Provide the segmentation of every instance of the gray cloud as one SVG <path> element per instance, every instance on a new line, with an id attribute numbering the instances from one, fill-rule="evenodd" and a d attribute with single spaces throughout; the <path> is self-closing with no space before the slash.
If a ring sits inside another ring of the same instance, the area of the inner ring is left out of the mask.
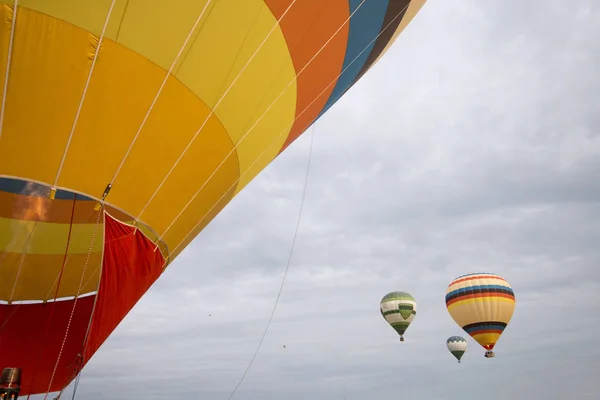
<path id="1" fill-rule="evenodd" d="M 596 399 L 600 394 L 594 379 L 600 367 L 596 333 L 600 327 L 597 311 L 600 300 L 600 179 L 600 108 L 598 66 L 600 59 L 600 7 L 594 0 L 559 1 L 429 1 L 385 58 L 316 124 L 312 171 L 299 236 L 285 290 L 264 345 L 235 399 L 394 399 L 400 395 L 412 399 L 557 399 L 561 398 Z M 300 201 L 310 138 L 306 133 L 243 191 L 194 241 L 139 303 L 84 370 L 77 397 L 98 400 L 110 381 L 112 399 L 224 399 L 231 392 L 253 353 L 273 305 L 289 253 Z M 498 344 L 496 358 L 488 361 L 472 339 L 463 363 L 458 366 L 445 347 L 445 338 L 462 332 L 447 314 L 443 298 L 448 283 L 459 274 L 482 270 L 500 273 L 512 284 L 517 296 L 516 314 Z M 402 345 L 377 311 L 380 298 L 391 290 L 407 290 L 419 303 L 418 314 Z"/>

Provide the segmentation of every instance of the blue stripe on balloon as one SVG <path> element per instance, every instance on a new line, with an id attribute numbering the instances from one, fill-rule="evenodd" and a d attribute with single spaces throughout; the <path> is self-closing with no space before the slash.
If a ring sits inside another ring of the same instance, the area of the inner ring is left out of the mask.
<path id="1" fill-rule="evenodd" d="M 383 26 L 383 22 L 389 5 L 389 0 L 367 0 L 361 5 L 362 0 L 350 0 L 350 15 L 360 6 L 350 20 L 347 47 L 341 74 L 327 102 L 321 111 L 318 117 L 319 118 L 352 86 L 355 79 L 363 68 L 374 46 Z"/>
<path id="2" fill-rule="evenodd" d="M 24 180 L 2 177 L 0 180 L 0 191 L 14 194 L 18 194 L 37 197 L 48 197 L 50 192 L 50 187 L 38 183 L 30 182 Z M 60 200 L 74 200 L 74 193 L 58 189 L 55 195 L 55 199 Z M 82 201 L 93 201 L 93 199 L 78 193 L 77 200 Z"/>
<path id="3" fill-rule="evenodd" d="M 493 323 L 489 324 L 479 324 L 476 326 L 466 326 L 462 328 L 466 331 L 466 332 L 470 334 L 477 331 L 486 330 L 497 330 L 502 332 L 505 330 L 506 326 L 503 324 L 496 324 Z"/>
<path id="4" fill-rule="evenodd" d="M 474 293 L 478 291 L 484 290 L 488 291 L 492 290 L 496 290 L 511 293 L 514 297 L 514 292 L 510 287 L 501 285 L 479 285 L 475 286 L 470 286 L 463 288 L 458 289 L 448 293 L 445 298 L 449 298 L 455 295 L 460 294 Z"/>

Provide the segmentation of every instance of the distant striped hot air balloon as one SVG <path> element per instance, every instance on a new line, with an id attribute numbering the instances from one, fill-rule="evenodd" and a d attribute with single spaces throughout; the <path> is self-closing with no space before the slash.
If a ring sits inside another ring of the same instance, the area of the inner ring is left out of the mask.
<path id="1" fill-rule="evenodd" d="M 500 276 L 490 273 L 474 273 L 460 276 L 449 284 L 446 295 L 446 305 L 449 313 L 456 323 L 483 347 L 487 350 L 485 357 L 494 357 L 493 348 L 509 322 L 513 314 L 515 306 L 515 297 L 512 289 L 508 282 Z"/>
<path id="2" fill-rule="evenodd" d="M 459 336 L 452 336 L 447 339 L 446 343 L 448 350 L 456 357 L 459 364 L 461 361 L 461 359 L 467 349 L 467 342 L 463 337 Z"/>
<path id="3" fill-rule="evenodd" d="M 400 336 L 400 341 L 405 341 L 403 336 L 416 314 L 416 301 L 410 294 L 403 292 L 391 292 L 382 298 L 380 305 L 380 310 L 383 317 L 396 331 Z"/>

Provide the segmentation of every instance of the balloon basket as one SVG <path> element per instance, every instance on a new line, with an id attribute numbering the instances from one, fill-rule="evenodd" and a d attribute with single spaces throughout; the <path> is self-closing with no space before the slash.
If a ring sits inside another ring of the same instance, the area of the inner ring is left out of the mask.
<path id="1" fill-rule="evenodd" d="M 488 351 L 485 353 L 485 357 L 487 358 L 491 358 L 495 357 L 495 353 L 492 351 Z"/>
<path id="2" fill-rule="evenodd" d="M 5 400 L 16 400 L 18 397 L 20 392 L 21 376 L 21 368 L 4 368 L 0 377 L 0 399 Z"/>
<path id="3" fill-rule="evenodd" d="M 404 340 L 403 336 L 400 336 L 400 342 L 404 342 Z"/>

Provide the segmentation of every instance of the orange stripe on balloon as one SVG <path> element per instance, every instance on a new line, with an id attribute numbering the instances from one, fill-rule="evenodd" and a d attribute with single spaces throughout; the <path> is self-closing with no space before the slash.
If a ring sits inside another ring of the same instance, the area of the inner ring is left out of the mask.
<path id="1" fill-rule="evenodd" d="M 53 199 L 47 197 L 18 194 L 0 191 L 0 218 L 4 218 L 29 221 L 56 223 L 66 224 L 70 223 L 73 206 L 73 200 Z M 73 219 L 73 224 L 95 223 L 97 212 L 94 208 L 97 202 L 88 200 L 76 201 L 76 204 Z M 133 218 L 120 211 L 116 210 L 107 205 L 106 209 L 118 219 L 124 221 L 132 220 Z"/>
<path id="2" fill-rule="evenodd" d="M 297 73 L 306 67 L 297 80 L 297 94 L 296 119 L 285 142 L 281 149 L 280 153 L 286 149 L 316 119 L 326 103 L 335 86 L 335 82 L 331 84 L 341 72 L 345 56 L 349 27 L 347 22 L 328 43 L 327 42 L 338 29 L 342 26 L 349 16 L 348 0 L 303 0 L 295 3 L 281 21 L 280 25 L 286 40 L 295 69 Z M 264 0 L 276 18 L 280 17 L 290 4 L 292 0 Z M 314 55 L 327 43 L 319 55 L 311 61 Z M 319 95 L 329 84 L 329 88 Z"/>
<path id="3" fill-rule="evenodd" d="M 71 215 L 73 208 L 73 200 L 52 200 L 46 197 L 17 194 L 0 191 L 0 217 L 5 218 L 29 221 L 59 223 L 69 223 L 71 219 Z M 73 220 L 75 224 L 85 223 L 90 221 L 90 215 L 96 202 L 90 201 L 77 201 L 74 213 Z"/>
<path id="4" fill-rule="evenodd" d="M 455 285 L 455 284 L 467 281 L 483 279 L 494 279 L 499 280 L 508 284 L 504 279 L 498 276 L 492 275 L 478 275 L 474 276 L 471 276 L 459 279 L 456 280 L 451 283 L 450 286 Z"/>
<path id="5" fill-rule="evenodd" d="M 470 333 L 469 333 L 472 337 L 483 334 L 496 334 L 500 335 L 504 332 L 502 330 L 492 329 L 483 329 L 481 330 L 474 331 Z"/>

